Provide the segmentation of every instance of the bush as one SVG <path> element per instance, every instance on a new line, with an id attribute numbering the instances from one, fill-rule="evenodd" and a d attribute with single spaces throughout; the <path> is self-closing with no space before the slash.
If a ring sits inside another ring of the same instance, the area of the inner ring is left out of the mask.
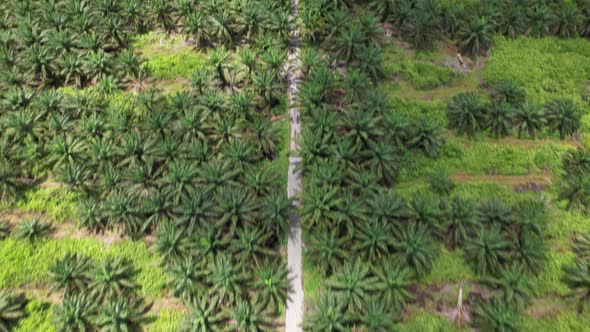
<path id="1" fill-rule="evenodd" d="M 400 64 L 399 73 L 403 79 L 411 83 L 411 85 L 420 90 L 432 89 L 451 84 L 453 80 L 458 74 L 451 68 L 438 66 L 426 61 L 412 60 L 407 59 Z"/>

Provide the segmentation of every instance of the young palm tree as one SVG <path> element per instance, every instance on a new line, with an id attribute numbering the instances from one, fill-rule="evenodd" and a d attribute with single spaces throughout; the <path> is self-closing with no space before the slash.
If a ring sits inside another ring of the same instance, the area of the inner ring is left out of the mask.
<path id="1" fill-rule="evenodd" d="M 406 204 L 395 194 L 393 190 L 380 189 L 368 200 L 368 204 L 372 212 L 374 218 L 385 223 L 397 223 L 407 218 Z"/>
<path id="2" fill-rule="evenodd" d="M 20 189 L 22 185 L 19 180 L 20 173 L 17 167 L 8 161 L 0 161 L 0 201 L 7 202 L 15 200 Z"/>
<path id="3" fill-rule="evenodd" d="M 590 234 L 584 233 L 577 233 L 573 235 L 572 242 L 572 248 L 578 258 L 585 261 L 590 259 Z"/>
<path id="4" fill-rule="evenodd" d="M 131 294 L 138 286 L 134 280 L 138 272 L 129 260 L 119 257 L 114 258 L 108 257 L 103 261 L 98 263 L 93 272 L 93 279 L 89 285 L 94 295 L 102 299 L 108 299 L 114 297 L 121 299 L 125 295 Z"/>
<path id="5" fill-rule="evenodd" d="M 525 274 L 525 269 L 521 266 L 515 264 L 511 266 L 501 268 L 499 272 L 496 276 L 488 277 L 483 282 L 493 289 L 498 291 L 503 302 L 507 304 L 512 305 L 518 308 L 523 308 L 528 302 L 531 295 L 532 288 L 532 284 L 528 277 Z"/>
<path id="6" fill-rule="evenodd" d="M 92 265 L 92 261 L 87 257 L 77 254 L 67 253 L 64 258 L 56 262 L 54 266 L 49 270 L 49 275 L 54 285 L 54 290 L 63 289 L 64 299 L 67 295 L 71 295 L 74 293 L 80 293 L 86 290 L 90 282 L 90 266 Z"/>
<path id="7" fill-rule="evenodd" d="M 375 143 L 370 142 L 368 151 L 365 152 L 368 159 L 365 164 L 370 169 L 375 173 L 386 183 L 391 183 L 399 173 L 401 166 L 402 153 L 400 149 L 390 144 L 386 141 L 381 140 Z"/>
<path id="8" fill-rule="evenodd" d="M 553 6 L 553 16 L 552 24 L 553 28 L 552 30 L 553 34 L 558 35 L 565 38 L 578 36 L 580 30 L 580 26 L 583 17 L 580 12 L 575 2 L 569 2 Z"/>
<path id="9" fill-rule="evenodd" d="M 515 217 L 511 206 L 505 203 L 501 199 L 493 198 L 494 199 L 485 200 L 480 203 L 477 213 L 480 223 L 487 226 L 500 226 L 506 229 L 510 229 L 512 225 L 515 221 Z"/>
<path id="10" fill-rule="evenodd" d="M 391 252 L 390 247 L 391 228 L 390 224 L 385 223 L 373 220 L 369 220 L 368 222 L 361 223 L 356 232 L 354 232 L 355 236 L 355 240 L 352 248 L 353 252 L 359 253 L 362 258 L 371 263 L 389 256 Z"/>
<path id="11" fill-rule="evenodd" d="M 372 277 L 368 266 L 364 266 L 358 258 L 352 265 L 350 262 L 345 262 L 343 266 L 333 274 L 333 275 L 326 283 L 329 289 L 339 297 L 345 308 L 351 312 L 355 312 L 362 309 L 365 305 L 366 298 L 375 290 L 374 285 L 376 278 Z"/>
<path id="12" fill-rule="evenodd" d="M 573 101 L 568 99 L 559 99 L 547 105 L 547 111 L 546 115 L 550 133 L 558 132 L 561 139 L 564 139 L 577 131 L 581 124 L 580 122 L 581 118 L 581 113 Z"/>
<path id="13" fill-rule="evenodd" d="M 337 57 L 345 61 L 347 64 L 352 62 L 360 47 L 365 44 L 366 38 L 367 37 L 363 32 L 362 28 L 359 24 L 355 22 L 356 23 L 349 23 L 347 27 L 343 28 L 335 38 L 333 42 L 334 52 Z"/>
<path id="14" fill-rule="evenodd" d="M 496 106 L 491 108 L 488 113 L 487 125 L 490 129 L 490 136 L 497 139 L 510 135 L 512 131 L 513 125 L 513 121 L 515 112 L 513 107 L 509 103 L 503 102 Z"/>
<path id="15" fill-rule="evenodd" d="M 253 304 L 244 300 L 240 300 L 229 310 L 227 315 L 230 319 L 230 330 L 249 332 L 259 332 L 270 331 L 273 318 L 271 314 L 263 304 Z"/>
<path id="16" fill-rule="evenodd" d="M 205 280 L 206 270 L 199 270 L 199 264 L 190 256 L 183 259 L 177 259 L 172 267 L 168 271 L 170 278 L 169 285 L 176 297 L 189 302 L 205 291 L 206 287 L 204 286 Z"/>
<path id="17" fill-rule="evenodd" d="M 238 261 L 245 263 L 253 264 L 257 266 L 260 264 L 260 260 L 266 258 L 275 256 L 276 253 L 272 250 L 268 248 L 269 238 L 271 237 L 271 233 L 265 233 L 263 229 L 259 227 L 246 226 L 235 229 L 236 237 L 231 250 L 234 251 Z"/>
<path id="18" fill-rule="evenodd" d="M 248 274 L 242 270 L 242 267 L 234 264 L 229 256 L 225 254 L 218 254 L 214 259 L 209 261 L 207 269 L 209 273 L 207 277 L 208 284 L 210 285 L 210 293 L 218 297 L 220 302 L 230 304 L 234 304 L 240 300 L 245 296 L 245 290 L 244 288 L 248 280 Z"/>
<path id="19" fill-rule="evenodd" d="M 345 245 L 349 239 L 342 237 L 340 237 L 336 228 L 329 230 L 320 227 L 319 231 L 312 233 L 309 242 L 309 249 L 306 257 L 325 275 L 331 275 L 335 270 L 339 268 L 344 261 L 346 256 Z"/>
<path id="20" fill-rule="evenodd" d="M 341 201 L 336 187 L 318 186 L 311 186 L 305 191 L 302 200 L 301 221 L 305 226 L 310 228 L 315 226 L 328 225 L 334 224 L 340 218 L 339 208 Z"/>
<path id="21" fill-rule="evenodd" d="M 2 240 L 6 238 L 10 235 L 11 227 L 10 223 L 9 222 L 5 220 L 1 220 L 0 223 L 0 240 Z"/>
<path id="22" fill-rule="evenodd" d="M 564 270 L 563 282 L 571 289 L 567 297 L 577 303 L 578 311 L 581 312 L 585 311 L 590 305 L 590 266 L 590 262 L 577 259 L 573 265 L 568 265 L 563 268 Z"/>
<path id="23" fill-rule="evenodd" d="M 289 216 L 289 210 L 291 202 L 287 197 L 286 193 L 282 192 L 279 193 L 273 192 L 264 197 L 261 203 L 260 214 L 260 218 L 264 221 L 264 225 L 268 225 L 267 229 L 268 229 L 274 234 L 277 239 L 281 239 L 283 235 L 288 234 L 290 221 Z"/>
<path id="24" fill-rule="evenodd" d="M 285 263 L 278 260 L 265 260 L 261 267 L 257 268 L 252 285 L 256 292 L 256 301 L 260 303 L 264 308 L 269 308 L 269 311 L 277 315 L 281 304 L 286 303 L 290 286 L 288 278 L 288 271 Z"/>
<path id="25" fill-rule="evenodd" d="M 540 272 L 542 269 L 546 260 L 545 251 L 546 253 L 546 247 L 542 238 L 532 236 L 519 238 L 514 249 L 516 253 L 514 253 L 516 262 L 522 266 L 527 272 L 535 274 Z"/>
<path id="26" fill-rule="evenodd" d="M 317 302 L 312 307 L 309 313 L 305 315 L 302 327 L 304 332 L 344 332 L 349 330 L 348 319 L 346 313 L 346 304 L 342 301 L 331 292 L 322 292 L 318 295 Z"/>
<path id="27" fill-rule="evenodd" d="M 377 279 L 375 286 L 379 298 L 385 303 L 396 310 L 403 310 L 407 303 L 415 299 L 415 295 L 411 292 L 410 287 L 415 281 L 415 276 L 412 270 L 405 266 L 401 266 L 392 260 L 384 259 L 382 263 L 374 267 L 374 274 L 376 275 Z"/>
<path id="28" fill-rule="evenodd" d="M 493 41 L 492 36 L 494 33 L 495 25 L 491 18 L 484 16 L 479 17 L 473 17 L 459 30 L 458 35 L 460 41 L 459 45 L 462 49 L 471 53 L 472 54 L 476 54 L 487 50 L 491 45 Z"/>
<path id="29" fill-rule="evenodd" d="M 478 229 L 473 237 L 467 240 L 465 248 L 467 259 L 474 264 L 476 272 L 480 275 L 497 272 L 500 270 L 503 265 L 509 261 L 510 257 L 509 257 L 511 246 L 510 242 L 505 240 L 497 226 L 493 226 L 488 229 Z"/>
<path id="30" fill-rule="evenodd" d="M 177 225 L 170 222 L 159 225 L 157 235 L 154 245 L 156 251 L 160 257 L 160 264 L 166 265 L 170 263 L 187 257 L 188 252 L 190 249 L 190 244 L 185 233 L 185 229 L 181 227 L 177 227 Z"/>
<path id="31" fill-rule="evenodd" d="M 470 137 L 474 137 L 476 132 L 484 127 L 486 113 L 486 109 L 482 103 L 479 96 L 474 93 L 469 92 L 467 93 L 462 93 L 453 97 L 452 102 L 448 105 L 447 114 L 450 126 L 456 129 L 459 135 L 463 135 L 465 134 Z"/>
<path id="32" fill-rule="evenodd" d="M 392 312 L 390 306 L 385 302 L 372 298 L 367 301 L 366 306 L 358 318 L 359 324 L 367 330 L 365 331 L 384 332 L 395 331 L 394 322 L 401 320 L 401 314 L 398 312 Z"/>
<path id="33" fill-rule="evenodd" d="M 587 211 L 590 207 L 590 179 L 586 176 L 572 176 L 563 180 L 559 193 L 558 200 L 563 201 L 563 200 L 567 201 L 567 210 Z"/>
<path id="34" fill-rule="evenodd" d="M 590 173 L 590 153 L 585 149 L 579 149 L 569 151 L 564 154 L 563 159 L 563 168 L 565 172 L 565 178 L 574 178 L 578 176 L 583 176 L 586 174 Z"/>
<path id="35" fill-rule="evenodd" d="M 191 313 L 184 319 L 182 326 L 181 331 L 186 332 L 200 332 L 204 331 L 219 332 L 223 331 L 223 323 L 225 319 L 224 315 L 217 310 L 217 302 L 215 298 L 210 299 L 206 296 L 201 296 L 199 300 L 195 299 L 188 304 Z"/>
<path id="36" fill-rule="evenodd" d="M 515 124 L 518 128 L 518 137 L 520 138 L 524 132 L 527 132 L 533 140 L 536 138 L 537 134 L 542 128 L 546 122 L 545 116 L 545 112 L 544 108 L 540 105 L 536 103 L 532 102 L 525 102 L 517 111 L 514 120 L 515 120 Z"/>
<path id="37" fill-rule="evenodd" d="M 234 230 L 238 226 L 248 224 L 254 224 L 259 206 L 258 201 L 246 190 L 224 187 L 217 189 L 216 197 L 217 205 L 214 210 L 219 217 L 217 224 L 220 225 L 231 225 Z"/>
<path id="38" fill-rule="evenodd" d="M 73 294 L 64 298 L 62 303 L 55 308 L 53 320 L 59 331 L 92 331 L 96 329 L 95 321 L 95 317 L 98 312 L 96 301 L 88 296 L 84 293 L 79 294 Z"/>
<path id="39" fill-rule="evenodd" d="M 25 317 L 26 315 L 25 311 L 26 301 L 24 294 L 21 294 L 17 296 L 13 296 L 4 290 L 0 290 L 0 330 L 8 332 L 17 326 L 19 320 Z"/>
<path id="40" fill-rule="evenodd" d="M 121 331 L 138 332 L 143 331 L 145 325 L 153 321 L 147 316 L 152 305 L 145 305 L 142 299 L 131 299 L 124 296 L 110 298 L 106 306 L 102 309 L 97 321 L 97 325 L 101 331 Z"/>
<path id="41" fill-rule="evenodd" d="M 530 35 L 534 37 L 543 37 L 551 34 L 551 24 L 553 19 L 551 7 L 547 3 L 539 2 L 531 6 L 529 12 L 529 17 Z"/>
<path id="42" fill-rule="evenodd" d="M 437 249 L 432 240 L 430 232 L 427 226 L 410 222 L 404 227 L 395 233 L 396 240 L 393 245 L 399 263 L 404 264 L 410 267 L 419 275 L 423 275 L 429 272 L 432 267 L 432 262 L 437 253 Z"/>
<path id="43" fill-rule="evenodd" d="M 435 1 L 431 0 L 417 0 L 414 7 L 409 14 L 405 26 L 403 27 L 405 32 L 413 43 L 414 47 L 418 49 L 429 49 L 433 48 L 437 37 L 438 37 L 437 24 L 437 6 Z"/>
<path id="44" fill-rule="evenodd" d="M 518 331 L 519 323 L 519 319 L 518 314 L 514 307 L 498 299 L 494 298 L 489 302 L 482 302 L 478 303 L 474 310 L 474 316 L 473 325 L 483 331 L 498 331 L 511 332 Z"/>
<path id="45" fill-rule="evenodd" d="M 30 219 L 23 219 L 19 225 L 15 233 L 16 237 L 20 239 L 32 242 L 47 236 L 53 231 L 51 225 L 45 222 L 41 219 L 37 217 L 34 217 Z"/>

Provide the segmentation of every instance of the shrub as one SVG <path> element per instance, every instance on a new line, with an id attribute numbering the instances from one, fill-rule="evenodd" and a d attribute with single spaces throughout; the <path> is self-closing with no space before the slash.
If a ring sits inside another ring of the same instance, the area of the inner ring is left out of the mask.
<path id="1" fill-rule="evenodd" d="M 414 88 L 421 90 L 432 89 L 451 84 L 451 83 L 458 74 L 451 68 L 438 66 L 426 61 L 414 60 L 404 60 L 400 65 L 399 72 L 404 80 L 408 81 Z"/>

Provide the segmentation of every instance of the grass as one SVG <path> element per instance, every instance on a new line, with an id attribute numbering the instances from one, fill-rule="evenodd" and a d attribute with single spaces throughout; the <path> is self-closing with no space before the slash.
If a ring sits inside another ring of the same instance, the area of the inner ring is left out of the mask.
<path id="1" fill-rule="evenodd" d="M 511 79 L 522 83 L 527 95 L 527 99 L 542 103 L 561 97 L 567 97 L 580 100 L 581 96 L 588 95 L 587 81 L 590 74 L 590 41 L 581 38 L 575 39 L 543 38 L 539 39 L 521 37 L 514 40 L 498 37 L 492 50 L 492 56 L 488 59 L 482 74 L 485 81 L 492 84 L 502 79 Z"/>
<path id="2" fill-rule="evenodd" d="M 586 332 L 590 331 L 590 319 L 587 315 L 583 316 L 571 311 L 558 313 L 555 317 L 547 318 L 544 317 L 539 319 L 528 316 L 523 316 L 520 325 L 520 331 L 525 332 L 570 332 L 568 331 Z"/>
<path id="3" fill-rule="evenodd" d="M 186 315 L 185 313 L 167 309 L 164 309 L 159 312 L 159 316 L 155 317 L 155 321 L 147 327 L 147 330 L 151 332 L 163 332 L 178 331 L 183 320 Z"/>
<path id="4" fill-rule="evenodd" d="M 107 257 L 123 257 L 131 260 L 140 271 L 136 279 L 140 286 L 140 294 L 154 298 L 162 295 L 166 279 L 164 272 L 157 264 L 158 257 L 149 250 L 144 243 L 125 240 L 110 245 L 106 245 L 96 239 L 69 239 L 65 238 L 60 240 L 46 239 L 34 243 L 8 238 L 0 242 L 0 288 L 20 287 L 28 285 L 39 286 L 47 285 L 49 281 L 48 272 L 51 267 L 68 252 L 76 252 L 87 256 L 95 260 L 101 260 Z"/>
<path id="5" fill-rule="evenodd" d="M 441 248 L 440 252 L 433 262 L 433 266 L 430 273 L 421 278 L 420 282 L 424 284 L 433 284 L 439 286 L 445 283 L 471 280 L 475 279 L 475 275 L 464 259 L 462 251 L 460 250 L 449 251 L 444 248 Z"/>
<path id="6" fill-rule="evenodd" d="M 161 33 L 152 32 L 135 38 L 133 45 L 146 61 L 146 65 L 151 72 L 151 76 L 156 79 L 172 80 L 180 77 L 189 78 L 194 70 L 205 65 L 205 56 L 202 52 L 197 51 L 191 46 L 185 44 L 181 35 L 168 35 Z"/>
<path id="7" fill-rule="evenodd" d="M 76 205 L 78 198 L 77 194 L 62 186 L 41 186 L 26 192 L 24 197 L 17 201 L 14 207 L 26 212 L 45 213 L 50 217 L 53 222 L 62 223 L 67 220 L 74 220 L 76 217 Z"/>
<path id="8" fill-rule="evenodd" d="M 305 299 L 305 303 L 309 304 L 315 302 L 317 298 L 320 287 L 322 285 L 325 278 L 321 274 L 311 263 L 304 253 L 303 262 L 303 286 Z"/>
<path id="9" fill-rule="evenodd" d="M 26 307 L 26 317 L 20 320 L 19 323 L 14 332 L 31 332 L 35 331 L 52 332 L 56 330 L 52 322 L 53 308 L 49 303 L 36 300 L 31 300 Z"/>
<path id="10" fill-rule="evenodd" d="M 416 331 L 425 332 L 436 332 L 443 331 L 447 332 L 456 331 L 462 331 L 458 327 L 452 323 L 446 318 L 430 312 L 423 311 L 419 311 L 404 319 L 401 323 L 397 325 L 397 331 L 404 332 L 412 332 Z"/>

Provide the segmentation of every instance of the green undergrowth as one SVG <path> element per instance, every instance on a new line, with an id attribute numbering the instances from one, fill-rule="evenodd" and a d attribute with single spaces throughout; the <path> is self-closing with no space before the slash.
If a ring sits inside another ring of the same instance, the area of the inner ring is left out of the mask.
<path id="1" fill-rule="evenodd" d="M 569 332 L 573 331 L 580 332 L 590 332 L 590 318 L 587 316 L 582 316 L 574 312 L 567 311 L 569 312 L 562 312 L 553 317 L 548 317 L 536 318 L 528 316 L 522 316 L 519 331 L 526 332 Z"/>
<path id="2" fill-rule="evenodd" d="M 303 284 L 305 300 L 306 303 L 313 303 L 317 300 L 318 293 L 321 289 L 320 287 L 324 280 L 325 279 L 312 263 L 307 258 L 304 253 L 303 262 Z"/>
<path id="3" fill-rule="evenodd" d="M 462 331 L 458 327 L 445 317 L 429 312 L 423 311 L 419 311 L 406 318 L 396 326 L 398 331 L 403 332 L 413 332 L 417 331 L 424 332 L 438 332 L 443 331 L 447 332 Z"/>
<path id="4" fill-rule="evenodd" d="M 53 308 L 49 303 L 36 300 L 31 300 L 26 307 L 26 317 L 20 320 L 19 323 L 14 332 L 52 332 L 56 330 L 52 322 Z"/>
<path id="5" fill-rule="evenodd" d="M 136 279 L 140 286 L 140 291 L 142 295 L 154 298 L 162 295 L 166 279 L 164 272 L 157 264 L 159 258 L 149 250 L 143 242 L 124 240 L 110 245 L 106 245 L 96 239 L 88 238 L 70 239 L 66 238 L 57 240 L 51 239 L 45 239 L 32 243 L 12 238 L 8 238 L 0 242 L 0 288 L 25 286 L 26 285 L 41 286 L 49 284 L 48 270 L 68 252 L 78 253 L 89 257 L 95 260 L 101 260 L 107 257 L 121 257 L 131 260 L 139 272 Z"/>
<path id="6" fill-rule="evenodd" d="M 538 39 L 521 37 L 514 40 L 500 37 L 495 39 L 495 45 L 483 71 L 483 77 L 486 82 L 492 84 L 501 80 L 510 79 L 520 82 L 523 86 L 528 100 L 544 103 L 560 97 L 566 97 L 578 100 L 583 96 L 588 94 L 587 80 L 590 75 L 590 42 L 585 39 L 560 39 L 552 37 Z"/>
<path id="7" fill-rule="evenodd" d="M 143 58 L 147 60 L 145 65 L 149 68 L 152 77 L 156 79 L 175 79 L 179 77 L 189 78 L 194 70 L 205 65 L 205 57 L 201 52 L 197 51 L 191 46 L 184 43 L 183 36 L 179 35 L 167 35 L 163 33 L 156 33 L 152 32 L 147 34 L 136 37 L 134 44 L 137 52 L 141 54 Z"/>
<path id="8" fill-rule="evenodd" d="M 444 283 L 472 280 L 476 277 L 465 261 L 462 251 L 458 249 L 453 251 L 449 251 L 442 247 L 439 254 L 433 262 L 432 270 L 419 281 L 424 284 L 433 284 L 439 286 Z"/>
<path id="9" fill-rule="evenodd" d="M 2 209 L 8 209 L 15 208 L 26 212 L 43 213 L 50 217 L 52 222 L 61 223 L 67 220 L 73 220 L 76 216 L 76 204 L 78 200 L 78 194 L 62 186 L 53 186 L 51 187 L 37 187 L 26 192 L 23 197 L 13 204 L 3 206 Z"/>
<path id="10" fill-rule="evenodd" d="M 290 149 L 290 124 L 287 117 L 273 123 L 276 128 L 279 138 L 277 148 L 277 159 L 264 163 L 268 166 L 272 173 L 276 174 L 280 186 L 285 192 L 287 189 L 287 177 L 285 176 L 288 172 Z"/>
<path id="11" fill-rule="evenodd" d="M 563 153 L 571 149 L 571 145 L 551 142 L 545 144 L 526 147 L 515 144 L 496 144 L 492 142 L 480 141 L 472 141 L 467 144 L 453 136 L 446 138 L 446 143 L 443 147 L 438 158 L 433 159 L 425 156 L 416 154 L 408 155 L 400 175 L 400 180 L 405 181 L 429 175 L 436 170 L 444 169 L 451 175 L 458 173 L 477 175 L 491 174 L 498 175 L 525 175 L 533 173 L 538 173 L 548 170 L 555 174 L 561 170 L 561 160 Z"/>
<path id="12" fill-rule="evenodd" d="M 156 320 L 152 324 L 147 327 L 147 331 L 154 332 L 163 332 L 178 331 L 180 330 L 180 326 L 186 314 L 178 311 L 167 309 L 162 309 L 157 317 L 152 317 Z"/>

